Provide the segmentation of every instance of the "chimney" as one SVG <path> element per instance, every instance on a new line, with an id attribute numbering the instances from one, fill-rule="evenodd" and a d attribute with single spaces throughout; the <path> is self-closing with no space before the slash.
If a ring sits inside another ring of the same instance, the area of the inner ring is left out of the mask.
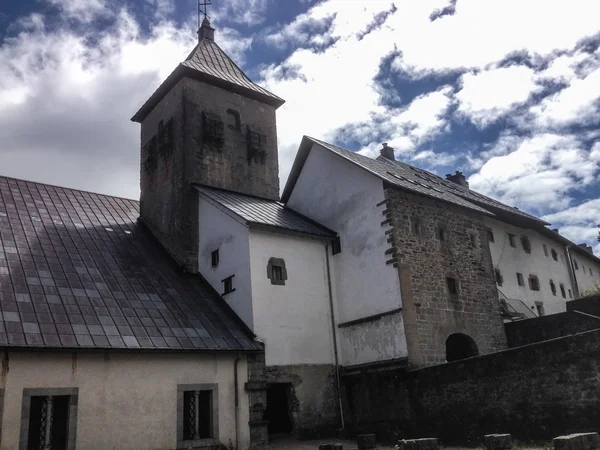
<path id="1" fill-rule="evenodd" d="M 394 161 L 395 159 L 394 153 L 394 149 L 391 147 L 389 147 L 387 143 L 383 143 L 382 145 L 383 145 L 382 149 L 380 151 L 381 156 L 382 156 L 387 159 Z"/>
<path id="2" fill-rule="evenodd" d="M 205 39 L 209 40 L 214 41 L 214 37 L 215 29 L 211 27 L 209 22 L 207 18 L 205 17 L 198 31 L 198 34 L 199 42 Z"/>
<path id="3" fill-rule="evenodd" d="M 467 182 L 465 177 L 462 172 L 458 171 L 456 171 L 454 175 L 448 174 L 446 175 L 446 179 L 456 184 L 460 185 L 464 187 L 469 188 L 469 183 Z"/>
<path id="4" fill-rule="evenodd" d="M 578 244 L 578 246 L 585 250 L 587 252 L 593 255 L 593 249 L 592 247 L 587 245 L 586 243 L 581 243 L 583 244 Z"/>
<path id="5" fill-rule="evenodd" d="M 556 233 L 559 234 L 559 229 L 557 228 L 555 228 L 553 229 L 550 230 Z"/>

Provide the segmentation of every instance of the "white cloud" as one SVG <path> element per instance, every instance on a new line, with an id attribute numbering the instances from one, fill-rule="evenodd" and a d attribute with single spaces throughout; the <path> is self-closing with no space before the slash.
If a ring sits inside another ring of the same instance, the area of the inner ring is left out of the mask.
<path id="1" fill-rule="evenodd" d="M 471 188 L 499 199 L 506 203 L 540 211 L 553 211 L 570 206 L 571 200 L 568 193 L 577 190 L 581 190 L 595 182 L 600 169 L 591 152 L 580 142 L 576 136 L 551 134 L 540 134 L 532 137 L 509 140 L 506 136 L 500 144 L 504 147 L 502 152 L 506 152 L 508 142 L 514 146 L 506 155 L 493 157 L 484 163 L 478 171 L 469 178 Z"/>
<path id="2" fill-rule="evenodd" d="M 264 22 L 267 9 L 272 3 L 271 0 L 229 0 L 226 2 L 221 2 L 218 8 L 213 13 L 209 10 L 209 16 L 217 21 L 224 19 L 240 24 L 245 24 L 251 26 L 259 25 Z"/>
<path id="3" fill-rule="evenodd" d="M 478 126 L 484 127 L 513 110 L 518 105 L 525 103 L 533 93 L 541 90 L 541 86 L 536 83 L 534 70 L 525 66 L 510 66 L 480 71 L 476 73 L 468 72 L 461 76 L 461 90 L 455 95 L 459 102 L 458 112 L 467 117 Z"/>
<path id="4" fill-rule="evenodd" d="M 46 0 L 51 4 L 57 7 L 66 15 L 71 18 L 76 19 L 82 22 L 90 22 L 98 16 L 107 15 L 109 11 L 105 0 Z"/>

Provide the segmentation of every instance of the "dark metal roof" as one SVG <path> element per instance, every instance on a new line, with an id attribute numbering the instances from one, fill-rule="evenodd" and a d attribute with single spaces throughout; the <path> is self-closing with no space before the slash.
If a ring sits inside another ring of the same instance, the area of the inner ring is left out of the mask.
<path id="1" fill-rule="evenodd" d="M 199 43 L 185 60 L 181 63 L 177 67 L 144 104 L 131 120 L 135 122 L 141 122 L 145 117 L 158 103 L 167 92 L 182 78 L 187 76 L 228 89 L 277 107 L 281 106 L 285 101 L 274 94 L 254 83 L 213 40 L 204 38 Z"/>
<path id="2" fill-rule="evenodd" d="M 335 232 L 295 212 L 281 203 L 276 201 L 200 185 L 195 185 L 196 189 L 206 197 L 231 211 L 251 225 L 264 226 L 332 239 L 338 236 Z"/>
<path id="3" fill-rule="evenodd" d="M 229 308 L 221 297 L 200 276 L 183 273 L 146 229 L 138 223 L 139 205 L 136 201 L 8 178 L 0 176 L 0 346 L 20 347 L 200 350 L 255 350 L 259 348 L 251 332 Z"/>

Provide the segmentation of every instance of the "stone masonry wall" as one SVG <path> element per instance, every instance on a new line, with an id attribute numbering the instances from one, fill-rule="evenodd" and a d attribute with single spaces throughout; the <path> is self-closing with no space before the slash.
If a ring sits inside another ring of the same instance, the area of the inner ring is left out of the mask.
<path id="1" fill-rule="evenodd" d="M 278 160 L 275 108 L 196 80 L 184 78 L 167 94 L 142 123 L 141 178 L 141 217 L 144 222 L 180 264 L 190 271 L 197 271 L 198 235 L 198 193 L 193 189 L 192 182 L 278 200 L 279 193 Z M 174 149 L 166 155 L 157 150 L 150 155 L 146 144 L 158 133 L 159 122 L 167 123 L 172 117 Z M 261 151 L 255 154 L 248 151 L 248 129 L 261 135 L 258 146 Z M 240 118 L 240 128 L 235 130 L 233 115 L 228 114 L 228 110 L 236 111 Z"/>
<path id="2" fill-rule="evenodd" d="M 245 385 L 245 390 L 248 394 L 249 399 L 250 417 L 249 425 L 250 429 L 250 450 L 261 450 L 267 447 L 268 441 L 268 424 L 264 419 L 264 413 L 267 403 L 265 365 L 265 355 L 262 351 L 261 353 L 252 354 L 248 356 L 248 381 Z"/>
<path id="3" fill-rule="evenodd" d="M 266 366 L 266 378 L 267 384 L 274 383 L 289 383 L 291 387 L 291 411 L 293 419 L 293 434 L 297 437 L 303 439 L 334 436 L 336 432 L 340 427 L 339 406 L 335 374 L 335 369 L 333 365 L 295 365 L 291 366 Z"/>
<path id="4" fill-rule="evenodd" d="M 446 357 L 445 341 L 452 333 L 463 333 L 473 338 L 481 355 L 507 348 L 491 257 L 482 215 L 461 207 L 394 188 L 389 188 L 385 190 L 387 202 L 386 216 L 392 227 L 392 243 L 394 251 L 389 262 L 399 267 L 402 290 L 403 308 L 409 354 L 409 365 L 417 367 L 443 363 Z M 450 295 L 447 283 L 448 276 L 458 281 L 458 295 Z M 438 230 L 442 226 L 445 230 L 447 241 L 440 240 Z M 421 235 L 416 235 L 414 222 L 420 220 Z"/>
<path id="5" fill-rule="evenodd" d="M 600 329 L 582 333 L 455 362 L 407 372 L 399 369 L 343 377 L 352 415 L 347 418 L 351 429 L 356 433 L 375 433 L 381 441 L 430 436 L 439 438 L 443 444 L 456 444 L 474 446 L 482 443 L 484 434 L 509 433 L 518 441 L 549 442 L 554 436 L 578 432 L 600 431 L 600 425 L 597 419 L 600 414 L 600 391 L 597 386 L 600 375 Z"/>

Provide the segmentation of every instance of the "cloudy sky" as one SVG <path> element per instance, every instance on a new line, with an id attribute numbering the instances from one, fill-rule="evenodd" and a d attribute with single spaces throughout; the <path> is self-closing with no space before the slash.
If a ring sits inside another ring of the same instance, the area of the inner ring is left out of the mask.
<path id="1" fill-rule="evenodd" d="M 399 159 L 443 175 L 458 168 L 468 175 L 472 188 L 547 219 L 574 241 L 594 244 L 600 217 L 600 2 L 596 0 L 312 0 L 213 0 L 212 23 L 217 29 L 217 41 L 252 79 L 288 101 L 277 113 L 282 187 L 303 134 L 310 135 L 374 156 L 383 141 L 393 146 Z M 4 0 L 0 5 L 0 174 L 132 198 L 139 196 L 139 126 L 128 119 L 194 46 L 196 37 L 196 0 Z"/>

